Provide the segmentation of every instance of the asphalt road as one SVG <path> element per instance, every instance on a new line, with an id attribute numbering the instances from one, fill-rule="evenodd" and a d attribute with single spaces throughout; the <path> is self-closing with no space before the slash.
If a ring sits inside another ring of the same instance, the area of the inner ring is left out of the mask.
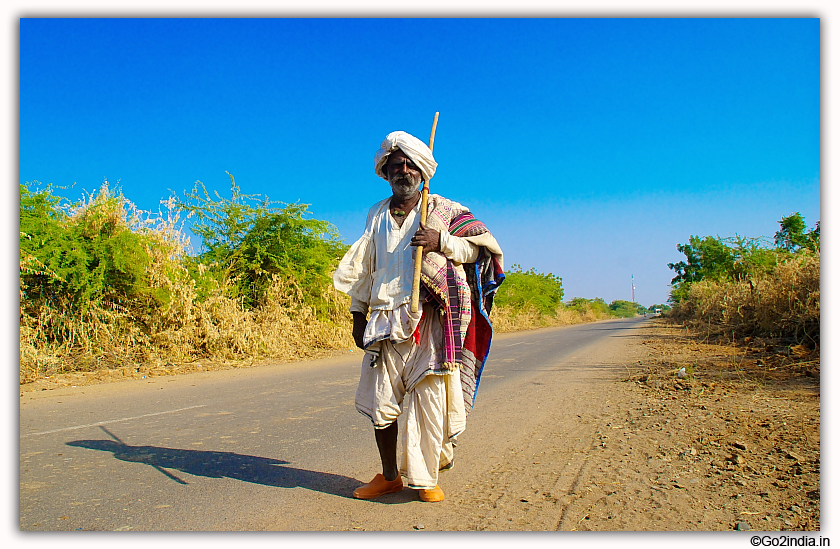
<path id="1" fill-rule="evenodd" d="M 366 516 L 385 530 L 394 522 L 385 504 L 352 500 L 352 491 L 378 472 L 379 464 L 369 420 L 354 410 L 354 397 L 362 354 L 357 352 L 332 359 L 158 378 L 24 394 L 20 399 L 20 529 L 26 531 L 86 530 L 149 531 L 267 530 L 349 530 Z M 470 466 L 470 453 L 494 443 L 475 438 L 474 431 L 486 431 L 509 422 L 503 411 L 515 395 L 523 395 L 548 377 L 573 381 L 580 364 L 593 365 L 579 359 L 609 345 L 615 349 L 645 318 L 638 318 L 496 336 L 455 465 Z M 385 502 L 415 505 L 446 505 L 419 503 L 409 489 Z M 498 444 L 515 444 L 516 427 L 508 424 L 509 436 L 499 429 Z M 457 468 L 448 477 L 457 480 Z"/>

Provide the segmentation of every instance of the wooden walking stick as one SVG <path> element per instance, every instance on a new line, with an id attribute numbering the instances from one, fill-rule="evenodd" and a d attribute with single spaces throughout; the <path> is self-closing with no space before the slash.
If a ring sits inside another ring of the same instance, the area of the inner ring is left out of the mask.
<path id="1" fill-rule="evenodd" d="M 410 308 L 411 312 L 416 313 L 419 309 L 419 294 L 423 254 L 423 246 L 417 246 L 415 257 L 415 265 Z M 421 194 L 420 222 L 424 227 L 427 219 L 429 187 L 429 181 L 425 181 Z M 439 112 L 436 112 L 434 119 L 429 145 L 430 150 L 433 152 L 436 127 L 438 120 Z"/>

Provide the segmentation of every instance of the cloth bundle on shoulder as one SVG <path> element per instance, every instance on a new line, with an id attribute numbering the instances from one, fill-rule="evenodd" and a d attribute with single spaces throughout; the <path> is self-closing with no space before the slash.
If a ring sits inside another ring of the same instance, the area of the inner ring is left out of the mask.
<path id="1" fill-rule="evenodd" d="M 466 411 L 468 415 L 473 408 L 482 372 L 490 349 L 493 331 L 489 316 L 495 294 L 504 279 L 502 250 L 486 226 L 461 205 L 437 195 L 431 195 L 429 206 L 428 226 L 468 240 L 479 247 L 481 252 L 475 263 L 463 265 L 463 271 L 454 269 L 453 262 L 440 254 L 433 252 L 424 255 L 421 278 L 422 282 L 421 300 L 436 302 L 444 313 L 442 318 L 444 342 L 444 353 L 442 369 L 459 369 Z M 465 280 L 460 277 L 458 272 L 464 272 Z"/>

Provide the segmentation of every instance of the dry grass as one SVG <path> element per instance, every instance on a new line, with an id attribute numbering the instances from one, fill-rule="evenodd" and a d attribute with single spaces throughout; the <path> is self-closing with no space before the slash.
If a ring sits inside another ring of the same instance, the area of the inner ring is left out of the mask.
<path id="1" fill-rule="evenodd" d="M 492 311 L 491 318 L 495 332 L 504 333 L 535 329 L 546 327 L 563 326 L 595 321 L 609 318 L 609 316 L 598 312 L 588 307 L 581 311 L 567 308 L 563 306 L 558 307 L 553 315 L 543 314 L 533 307 L 522 309 L 510 306 L 495 306 Z"/>
<path id="2" fill-rule="evenodd" d="M 722 282 L 702 281 L 692 284 L 687 299 L 674 308 L 670 317 L 710 336 L 728 335 L 733 338 L 752 336 L 764 336 L 790 339 L 795 343 L 806 345 L 812 349 L 819 346 L 820 308 L 820 254 L 803 252 L 776 267 L 769 275 L 756 277 L 751 280 Z"/>
<path id="3" fill-rule="evenodd" d="M 156 367 L 176 363 L 189 363 L 200 359 L 220 362 L 229 361 L 242 361 L 267 358 L 286 361 L 322 356 L 335 350 L 353 348 L 350 319 L 319 319 L 311 308 L 301 305 L 299 291 L 294 285 L 278 278 L 272 286 L 265 304 L 258 309 L 246 310 L 235 300 L 223 296 L 220 291 L 202 303 L 188 303 L 186 299 L 180 299 L 150 321 L 153 328 L 148 334 L 124 312 L 96 307 L 83 317 L 64 316 L 61 320 L 64 328 L 70 330 L 74 337 L 60 344 L 51 343 L 44 333 L 46 328 L 55 323 L 55 312 L 43 307 L 39 318 L 22 317 L 20 331 L 20 383 L 24 384 L 41 378 L 69 372 L 92 372 L 97 370 L 128 368 L 137 372 L 142 367 Z M 325 296 L 336 304 L 335 310 L 341 309 L 345 297 L 334 291 Z"/>
<path id="4" fill-rule="evenodd" d="M 329 287 L 321 297 L 329 304 L 326 318 L 304 304 L 302 290 L 291 281 L 276 278 L 260 307 L 248 311 L 236 300 L 226 297 L 220 287 L 205 301 L 196 303 L 194 285 L 186 272 L 155 277 L 161 285 L 167 285 L 174 297 L 167 307 L 146 320 L 151 329 L 145 333 L 126 311 L 97 307 L 84 316 L 60 315 L 53 309 L 43 307 L 37 316 L 22 315 L 20 329 L 20 384 L 25 385 L 48 379 L 63 379 L 63 385 L 101 381 L 107 379 L 163 375 L 199 370 L 246 366 L 268 359 L 282 362 L 321 357 L 354 348 L 348 297 Z M 495 306 L 491 316 L 496 333 L 501 333 L 594 321 L 603 318 L 591 310 L 580 312 L 560 307 L 553 316 L 539 314 L 535 309 L 518 310 Z M 61 344 L 51 343 L 47 333 L 59 323 L 74 336 Z M 179 268 L 176 261 L 167 268 Z"/>
<path id="5" fill-rule="evenodd" d="M 275 277 L 259 308 L 246 309 L 239 300 L 229 298 L 225 287 L 215 287 L 205 301 L 198 300 L 195 282 L 182 261 L 187 241 L 180 227 L 181 222 L 171 201 L 163 203 L 165 211 L 152 216 L 120 203 L 116 208 L 97 196 L 92 197 L 73 211 L 69 222 L 73 223 L 93 213 L 101 214 L 96 221 L 142 234 L 147 240 L 146 252 L 152 257 L 145 275 L 152 292 L 167 296 L 163 303 L 151 300 L 123 304 L 105 301 L 94 304 L 85 312 L 76 311 L 70 303 L 26 297 L 21 279 L 20 336 L 20 384 L 65 374 L 78 375 L 110 371 L 130 375 L 143 371 L 172 370 L 175 364 L 185 365 L 199 360 L 223 362 L 268 359 L 287 361 L 321 356 L 334 350 L 352 348 L 351 324 L 347 313 L 349 298 L 328 287 L 321 296 L 326 310 L 318 314 L 307 304 L 302 291 L 293 280 Z M 21 273 L 44 269 L 28 255 L 21 254 Z"/>
<path id="6" fill-rule="evenodd" d="M 326 285 L 318 300 L 320 309 L 316 312 L 295 280 L 277 276 L 257 307 L 245 307 L 230 289 L 217 282 L 205 298 L 199 299 L 195 279 L 190 274 L 183 259 L 188 242 L 181 228 L 182 223 L 172 201 L 163 202 L 163 210 L 155 215 L 138 211 L 128 200 L 110 198 L 106 190 L 90 197 L 72 211 L 68 223 L 82 223 L 92 232 L 128 230 L 143 236 L 150 259 L 145 275 L 151 291 L 145 297 L 92 303 L 88 311 L 77 311 L 71 302 L 26 295 L 21 277 L 20 338 L 20 385 L 32 385 L 47 379 L 90 381 L 147 375 L 162 375 L 207 368 L 209 364 L 245 366 L 261 360 L 290 361 L 326 356 L 354 348 L 349 298 Z M 491 315 L 497 332 L 508 332 L 598 320 L 600 316 L 591 310 L 581 312 L 559 307 L 554 315 L 540 314 L 537 310 L 495 307 Z M 51 276 L 35 258 L 21 253 L 21 274 L 33 272 Z"/>

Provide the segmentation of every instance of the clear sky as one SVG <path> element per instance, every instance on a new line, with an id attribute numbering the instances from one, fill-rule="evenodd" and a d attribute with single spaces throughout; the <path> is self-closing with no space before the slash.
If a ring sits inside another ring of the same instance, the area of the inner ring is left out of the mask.
<path id="1" fill-rule="evenodd" d="M 0 57 L 7 83 L 5 164 L 12 179 L 76 186 L 67 195 L 74 200 L 107 180 L 120 183 L 128 199 L 149 210 L 172 191 L 182 193 L 199 179 L 212 189 L 229 192 L 229 170 L 245 192 L 265 194 L 275 200 L 308 202 L 315 217 L 332 221 L 348 243 L 360 234 L 368 206 L 387 195 L 387 185 L 373 174 L 373 155 L 386 134 L 400 128 L 427 140 L 435 111 L 441 111 L 435 147 L 440 166 L 431 189 L 463 202 L 491 227 L 504 248 L 507 262 L 563 276 L 567 297 L 630 299 L 630 276 L 635 276 L 637 302 L 647 305 L 666 301 L 673 272 L 666 265 L 684 258 L 675 248 L 693 235 L 773 236 L 781 217 L 800 210 L 810 228 L 836 200 L 831 183 L 821 188 L 821 168 L 829 179 L 836 146 L 837 3 L 826 0 L 639 0 L 519 0 L 515 2 L 439 0 L 361 0 L 349 8 L 332 0 L 276 1 L 153 0 L 113 2 L 98 0 L 15 0 L 4 2 L 6 55 Z M 696 17 L 704 19 L 369 20 L 37 21 L 32 16 L 335 16 L 349 16 Z M 823 317 L 828 320 L 822 353 L 835 364 L 831 321 L 838 304 L 831 284 L 823 284 Z M 11 185 L 1 206 L 13 255 L 17 198 Z M 673 545 L 674 537 L 635 536 L 619 542 L 641 547 Z M 833 223 L 828 218 L 823 269 L 833 271 Z M 708 547 L 708 535 L 679 536 L 680 547 Z M 823 494 L 838 494 L 828 459 L 822 482 Z M 839 419 L 830 397 L 823 400 L 821 414 L 831 425 Z M 10 454 L 3 486 L 14 492 L 15 458 Z M 835 435 L 827 428 L 821 438 L 828 454 L 836 453 Z M 830 390 L 837 386 L 833 368 L 826 368 L 821 383 Z M 7 346 L 13 350 L 16 328 L 7 314 Z M 10 269 L 5 271 L 6 295 L 17 295 Z M 802 19 L 718 19 L 714 17 L 814 17 Z M 820 534 L 829 537 L 836 521 L 824 519 Z M 746 545 L 744 538 L 713 541 L 731 547 Z M 7 441 L 18 435 L 11 410 Z M 592 540 L 564 539 L 564 545 L 582 546 Z"/>
<path id="2" fill-rule="evenodd" d="M 428 141 L 435 111 L 441 112 L 434 146 L 439 168 L 430 189 L 461 202 L 488 224 L 505 251 L 505 262 L 562 276 L 566 298 L 631 299 L 631 275 L 635 279 L 637 301 L 645 305 L 666 302 L 673 273 L 666 265 L 684 258 L 675 248 L 693 235 L 772 237 L 782 217 L 800 211 L 810 229 L 820 218 L 820 19 L 26 19 L 20 19 L 20 181 L 76 187 L 60 193 L 74 200 L 108 180 L 141 208 L 153 209 L 172 192 L 182 194 L 198 180 L 229 197 L 229 171 L 244 191 L 282 201 L 307 203 L 314 217 L 331 221 L 349 244 L 361 234 L 367 209 L 391 190 L 373 171 L 374 154 L 387 133 L 402 129 Z"/>

